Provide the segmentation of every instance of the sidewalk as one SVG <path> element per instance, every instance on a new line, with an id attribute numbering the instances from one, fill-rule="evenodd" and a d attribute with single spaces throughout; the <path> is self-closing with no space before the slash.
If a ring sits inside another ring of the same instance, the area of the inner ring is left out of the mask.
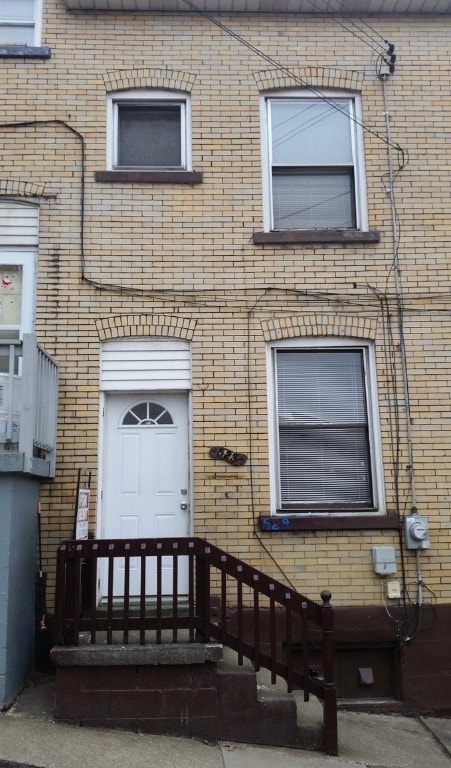
<path id="1" fill-rule="evenodd" d="M 52 719 L 53 680 L 42 676 L 26 689 L 8 711 L 0 714 L 0 768 L 79 768 L 84 765 L 97 768 L 193 768 L 275 768 L 336 768 L 451 768 L 451 718 L 412 718 L 339 712 L 339 757 L 328 757 L 321 754 L 296 750 L 227 743 L 215 745 L 173 737 L 141 735 L 132 733 L 81 728 L 54 723 Z"/>

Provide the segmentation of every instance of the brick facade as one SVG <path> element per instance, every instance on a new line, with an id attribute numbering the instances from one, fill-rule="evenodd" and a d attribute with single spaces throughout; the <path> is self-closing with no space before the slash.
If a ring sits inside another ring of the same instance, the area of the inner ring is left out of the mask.
<path id="1" fill-rule="evenodd" d="M 331 18 L 264 14 L 223 16 L 223 22 L 297 77 L 279 71 L 205 19 L 192 14 L 66 12 L 63 0 L 44 0 L 42 42 L 53 51 L 50 60 L 3 60 L 2 123 L 37 123 L 0 128 L 0 196 L 40 202 L 40 233 L 36 314 L 36 336 L 61 365 L 57 478 L 41 487 L 44 564 L 52 587 L 57 544 L 71 535 L 77 472 L 81 465 L 93 473 L 91 528 L 95 533 L 99 426 L 99 357 L 103 340 L 161 337 L 189 340 L 192 348 L 192 440 L 193 532 L 291 584 L 313 599 L 327 586 L 336 606 L 381 605 L 381 579 L 372 571 L 372 546 L 394 544 L 400 574 L 399 540 L 397 530 L 315 530 L 269 533 L 259 531 L 259 518 L 270 513 L 266 344 L 274 340 L 308 337 L 353 337 L 375 342 L 387 513 L 409 513 L 412 503 L 391 218 L 383 94 L 373 50 Z M 371 17 L 371 25 L 395 43 L 399 63 L 386 84 L 392 143 L 403 146 L 409 161 L 395 183 L 412 437 L 418 512 L 429 516 L 431 547 L 420 556 L 426 599 L 446 604 L 451 600 L 451 528 L 449 510 L 451 327 L 449 320 L 449 185 L 451 150 L 446 142 L 451 116 L 449 89 L 449 15 L 413 16 Z M 380 231 L 380 242 L 365 244 L 253 244 L 253 233 L 263 230 L 259 100 L 263 92 L 299 86 L 298 77 L 317 88 L 360 92 L 362 97 L 369 229 Z M 201 184 L 96 183 L 95 173 L 106 169 L 106 98 L 115 91 L 142 88 L 175 89 L 191 96 L 193 168 L 204 175 Z M 234 467 L 209 459 L 210 445 L 226 445 L 251 457 L 246 466 Z M 406 577 L 415 599 L 416 554 L 404 551 Z M 85 176 L 82 190 L 82 136 L 85 155 Z"/>

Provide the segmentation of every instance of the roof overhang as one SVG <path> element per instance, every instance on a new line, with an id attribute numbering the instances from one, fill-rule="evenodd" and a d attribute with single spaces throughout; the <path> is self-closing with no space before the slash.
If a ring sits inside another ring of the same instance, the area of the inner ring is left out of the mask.
<path id="1" fill-rule="evenodd" d="M 226 13 L 300 13 L 310 14 L 314 13 L 327 14 L 333 13 L 366 15 L 407 14 L 443 14 L 451 12 L 451 0 L 392 0 L 388 2 L 384 0 L 192 0 L 200 10 L 213 14 Z M 67 10 L 118 11 L 190 12 L 194 11 L 193 7 L 181 0 L 65 0 Z"/>

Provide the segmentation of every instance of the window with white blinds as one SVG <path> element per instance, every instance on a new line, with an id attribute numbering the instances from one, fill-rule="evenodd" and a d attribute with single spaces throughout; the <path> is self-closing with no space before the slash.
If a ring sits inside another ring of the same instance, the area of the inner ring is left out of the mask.
<path id="1" fill-rule="evenodd" d="M 332 347 L 328 348 L 283 348 L 274 350 L 277 421 L 278 471 L 278 506 L 280 510 L 338 511 L 369 510 L 375 508 L 372 420 L 369 411 L 369 395 L 367 385 L 368 347 Z"/>
<path id="2" fill-rule="evenodd" d="M 41 0 L 0 0 L 0 45 L 29 45 L 33 46 L 38 44 L 40 9 Z"/>
<path id="3" fill-rule="evenodd" d="M 358 155 L 361 142 L 360 122 L 356 116 L 356 97 L 308 96 L 304 94 L 298 97 L 288 96 L 267 97 L 265 104 L 266 108 L 264 139 L 267 144 L 267 194 L 271 230 L 322 229 L 363 229 L 362 170 Z"/>

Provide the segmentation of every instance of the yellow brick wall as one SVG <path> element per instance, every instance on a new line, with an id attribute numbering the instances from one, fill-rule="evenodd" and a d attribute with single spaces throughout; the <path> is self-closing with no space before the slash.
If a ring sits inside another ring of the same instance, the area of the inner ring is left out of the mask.
<path id="1" fill-rule="evenodd" d="M 380 603 L 382 586 L 372 570 L 371 551 L 375 544 L 394 544 L 401 567 L 397 532 L 361 531 L 255 534 L 257 517 L 269 513 L 269 452 L 265 347 L 268 340 L 305 335 L 352 335 L 375 339 L 387 508 L 396 511 L 393 445 L 400 440 L 399 500 L 401 514 L 410 511 L 409 471 L 396 302 L 389 302 L 395 345 L 390 353 L 379 294 L 395 295 L 395 282 L 382 85 L 377 76 L 375 51 L 331 19 L 308 16 L 280 17 L 273 15 L 222 17 L 225 24 L 313 85 L 361 90 L 364 123 L 371 129 L 364 135 L 370 228 L 382 232 L 379 245 L 253 245 L 252 232 L 263 230 L 259 98 L 264 89 L 290 86 L 290 79 L 206 20 L 192 14 L 112 13 L 67 13 L 61 0 L 45 0 L 42 41 L 52 49 L 51 60 L 2 60 L 2 123 L 32 120 L 49 122 L 33 127 L 0 128 L 0 195 L 41 195 L 36 331 L 47 351 L 59 360 L 61 376 L 56 479 L 42 486 L 44 565 L 52 585 L 57 544 L 71 533 L 78 467 L 86 467 L 93 475 L 92 529 L 95 525 L 98 458 L 100 341 L 123 336 L 164 336 L 191 339 L 193 374 L 192 408 L 194 532 L 280 578 L 286 578 L 314 600 L 325 586 L 332 591 L 334 604 Z M 397 69 L 386 85 L 392 140 L 405 148 L 410 161 L 395 183 L 400 237 L 399 259 L 404 292 L 406 349 L 410 388 L 414 464 L 419 512 L 431 518 L 431 549 L 421 555 L 422 575 L 430 592 L 442 603 L 451 599 L 449 454 L 451 450 L 450 414 L 451 328 L 449 317 L 449 189 L 451 149 L 446 137 L 451 117 L 449 89 L 449 17 L 371 17 L 371 25 L 396 44 Z M 96 183 L 94 173 L 105 169 L 106 97 L 115 88 L 178 87 L 191 94 L 193 169 L 203 172 L 203 183 L 195 186 Z M 128 290 L 98 289 L 81 279 L 81 155 L 79 138 L 56 121 L 64 121 L 84 136 L 86 149 L 84 275 L 101 284 L 116 284 Z M 208 458 L 209 446 L 218 444 L 251 454 L 251 462 L 238 469 Z M 393 361 L 398 388 L 400 438 L 393 432 Z M 415 579 L 415 555 L 405 552 L 407 579 Z"/>

